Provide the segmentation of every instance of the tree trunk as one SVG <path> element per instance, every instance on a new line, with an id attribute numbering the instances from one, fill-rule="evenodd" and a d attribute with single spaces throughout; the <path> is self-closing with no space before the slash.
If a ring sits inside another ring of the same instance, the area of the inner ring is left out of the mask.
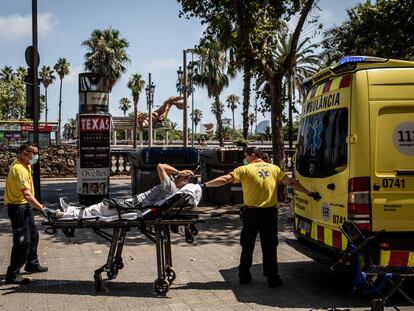
<path id="1" fill-rule="evenodd" d="M 232 109 L 232 113 L 233 125 L 233 131 L 235 131 L 235 122 L 234 113 L 234 109 Z"/>
<path id="2" fill-rule="evenodd" d="M 216 99 L 216 116 L 218 128 L 218 132 L 219 146 L 222 147 L 224 146 L 223 135 L 223 129 L 221 117 L 220 101 L 219 96 L 216 96 L 215 101 Z"/>
<path id="3" fill-rule="evenodd" d="M 133 142 L 133 148 L 136 149 L 137 143 L 137 105 L 138 103 L 135 99 L 134 102 L 134 121 Z"/>
<path id="4" fill-rule="evenodd" d="M 283 170 L 285 169 L 284 148 L 284 139 L 282 121 L 282 82 L 283 76 L 277 75 L 269 81 L 270 88 L 271 94 L 272 107 L 271 120 L 272 136 L 273 158 L 273 163 L 279 166 Z"/>
<path id="5" fill-rule="evenodd" d="M 292 112 L 292 85 L 291 80 L 292 79 L 288 78 L 288 131 L 289 149 L 292 150 L 293 148 L 293 122 L 292 117 L 293 119 Z"/>
<path id="6" fill-rule="evenodd" d="M 244 70 L 243 75 L 243 102 L 242 106 L 243 128 L 243 136 L 246 140 L 248 136 L 249 124 L 249 120 L 248 116 L 249 112 L 250 94 L 251 72 L 251 68 L 250 63 L 246 60 L 243 70 Z"/>
<path id="7" fill-rule="evenodd" d="M 61 114 L 62 96 L 62 85 L 63 79 L 60 79 L 60 87 L 59 102 L 59 106 L 58 125 L 57 140 L 57 144 L 60 145 L 61 143 Z"/>
<path id="8" fill-rule="evenodd" d="M 47 119 L 48 115 L 48 102 L 47 87 L 45 87 L 45 122 L 47 125 L 48 117 Z"/>

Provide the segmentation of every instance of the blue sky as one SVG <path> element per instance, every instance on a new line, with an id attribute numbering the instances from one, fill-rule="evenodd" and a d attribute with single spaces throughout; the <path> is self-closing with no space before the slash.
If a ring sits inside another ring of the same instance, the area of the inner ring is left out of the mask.
<path id="1" fill-rule="evenodd" d="M 71 64 L 70 75 L 64 78 L 62 104 L 62 123 L 75 116 L 78 110 L 78 74 L 83 71 L 84 55 L 87 50 L 81 46 L 82 41 L 87 40 L 94 29 L 105 29 L 111 27 L 120 31 L 122 37 L 129 41 L 130 46 L 127 50 L 131 62 L 122 78 L 114 87 L 110 96 L 110 112 L 116 116 L 122 115 L 118 102 L 121 97 L 131 97 L 130 92 L 126 85 L 131 74 L 139 73 L 147 80 L 148 72 L 152 72 L 152 79 L 156 85 L 154 100 L 155 105 L 160 104 L 168 97 L 176 94 L 177 69 L 182 63 L 182 48 L 190 48 L 197 44 L 204 29 L 197 19 L 188 20 L 177 16 L 181 6 L 174 0 L 156 0 L 152 1 L 136 0 L 65 0 L 38 0 L 38 17 L 40 66 L 45 65 L 53 66 L 59 57 L 65 57 Z M 31 44 L 31 0 L 0 1 L 0 67 L 7 65 L 14 67 L 25 66 L 24 49 Z M 320 0 L 319 20 L 328 28 L 341 23 L 346 15 L 346 9 L 360 2 L 356 0 Z M 205 89 L 197 88 L 195 92 L 195 108 L 201 109 L 204 115 L 202 123 L 214 122 L 214 117 L 210 112 L 210 100 Z M 59 82 L 57 81 L 48 88 L 49 120 L 57 120 L 59 91 Z M 242 97 L 242 86 L 240 74 L 221 95 L 223 103 L 229 94 L 233 93 Z M 168 117 L 182 125 L 182 112 L 172 108 Z M 138 111 L 146 111 L 145 96 L 143 92 L 140 99 Z M 241 126 L 241 107 L 236 112 L 236 127 Z M 231 112 L 227 108 L 223 116 L 231 118 Z M 259 121 L 269 117 L 258 115 Z M 45 90 L 41 87 L 42 95 Z"/>

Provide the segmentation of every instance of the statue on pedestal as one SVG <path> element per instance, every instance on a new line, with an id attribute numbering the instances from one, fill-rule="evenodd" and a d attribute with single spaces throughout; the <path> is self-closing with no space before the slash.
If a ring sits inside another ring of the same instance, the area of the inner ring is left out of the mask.
<path id="1" fill-rule="evenodd" d="M 167 118 L 169 111 L 172 106 L 176 106 L 180 110 L 184 109 L 184 102 L 182 101 L 182 97 L 178 96 L 170 96 L 159 108 L 152 112 L 152 123 L 154 127 L 158 127 L 163 124 L 163 123 Z M 137 116 L 138 126 L 141 128 L 147 128 L 149 125 L 149 121 L 148 116 L 141 112 L 138 112 Z"/>

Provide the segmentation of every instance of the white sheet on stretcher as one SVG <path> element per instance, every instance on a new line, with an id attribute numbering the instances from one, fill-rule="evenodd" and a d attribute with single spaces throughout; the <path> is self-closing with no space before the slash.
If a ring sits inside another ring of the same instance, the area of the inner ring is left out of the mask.
<path id="1" fill-rule="evenodd" d="M 142 219 L 143 215 L 140 211 L 136 212 L 133 212 L 129 213 L 121 214 L 121 219 L 120 219 L 118 215 L 108 216 L 89 216 L 80 218 L 78 217 L 67 217 L 56 220 L 57 221 L 63 221 L 80 220 L 84 220 L 91 221 L 95 220 L 99 221 L 110 222 L 119 220 L 133 220 Z"/>

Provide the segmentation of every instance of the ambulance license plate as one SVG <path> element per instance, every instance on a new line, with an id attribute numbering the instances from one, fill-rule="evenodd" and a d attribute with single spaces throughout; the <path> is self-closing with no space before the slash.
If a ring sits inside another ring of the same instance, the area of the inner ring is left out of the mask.
<path id="1" fill-rule="evenodd" d="M 302 230 L 303 230 L 307 233 L 311 233 L 311 222 L 308 220 L 303 219 L 299 219 L 298 226 L 299 229 Z"/>

